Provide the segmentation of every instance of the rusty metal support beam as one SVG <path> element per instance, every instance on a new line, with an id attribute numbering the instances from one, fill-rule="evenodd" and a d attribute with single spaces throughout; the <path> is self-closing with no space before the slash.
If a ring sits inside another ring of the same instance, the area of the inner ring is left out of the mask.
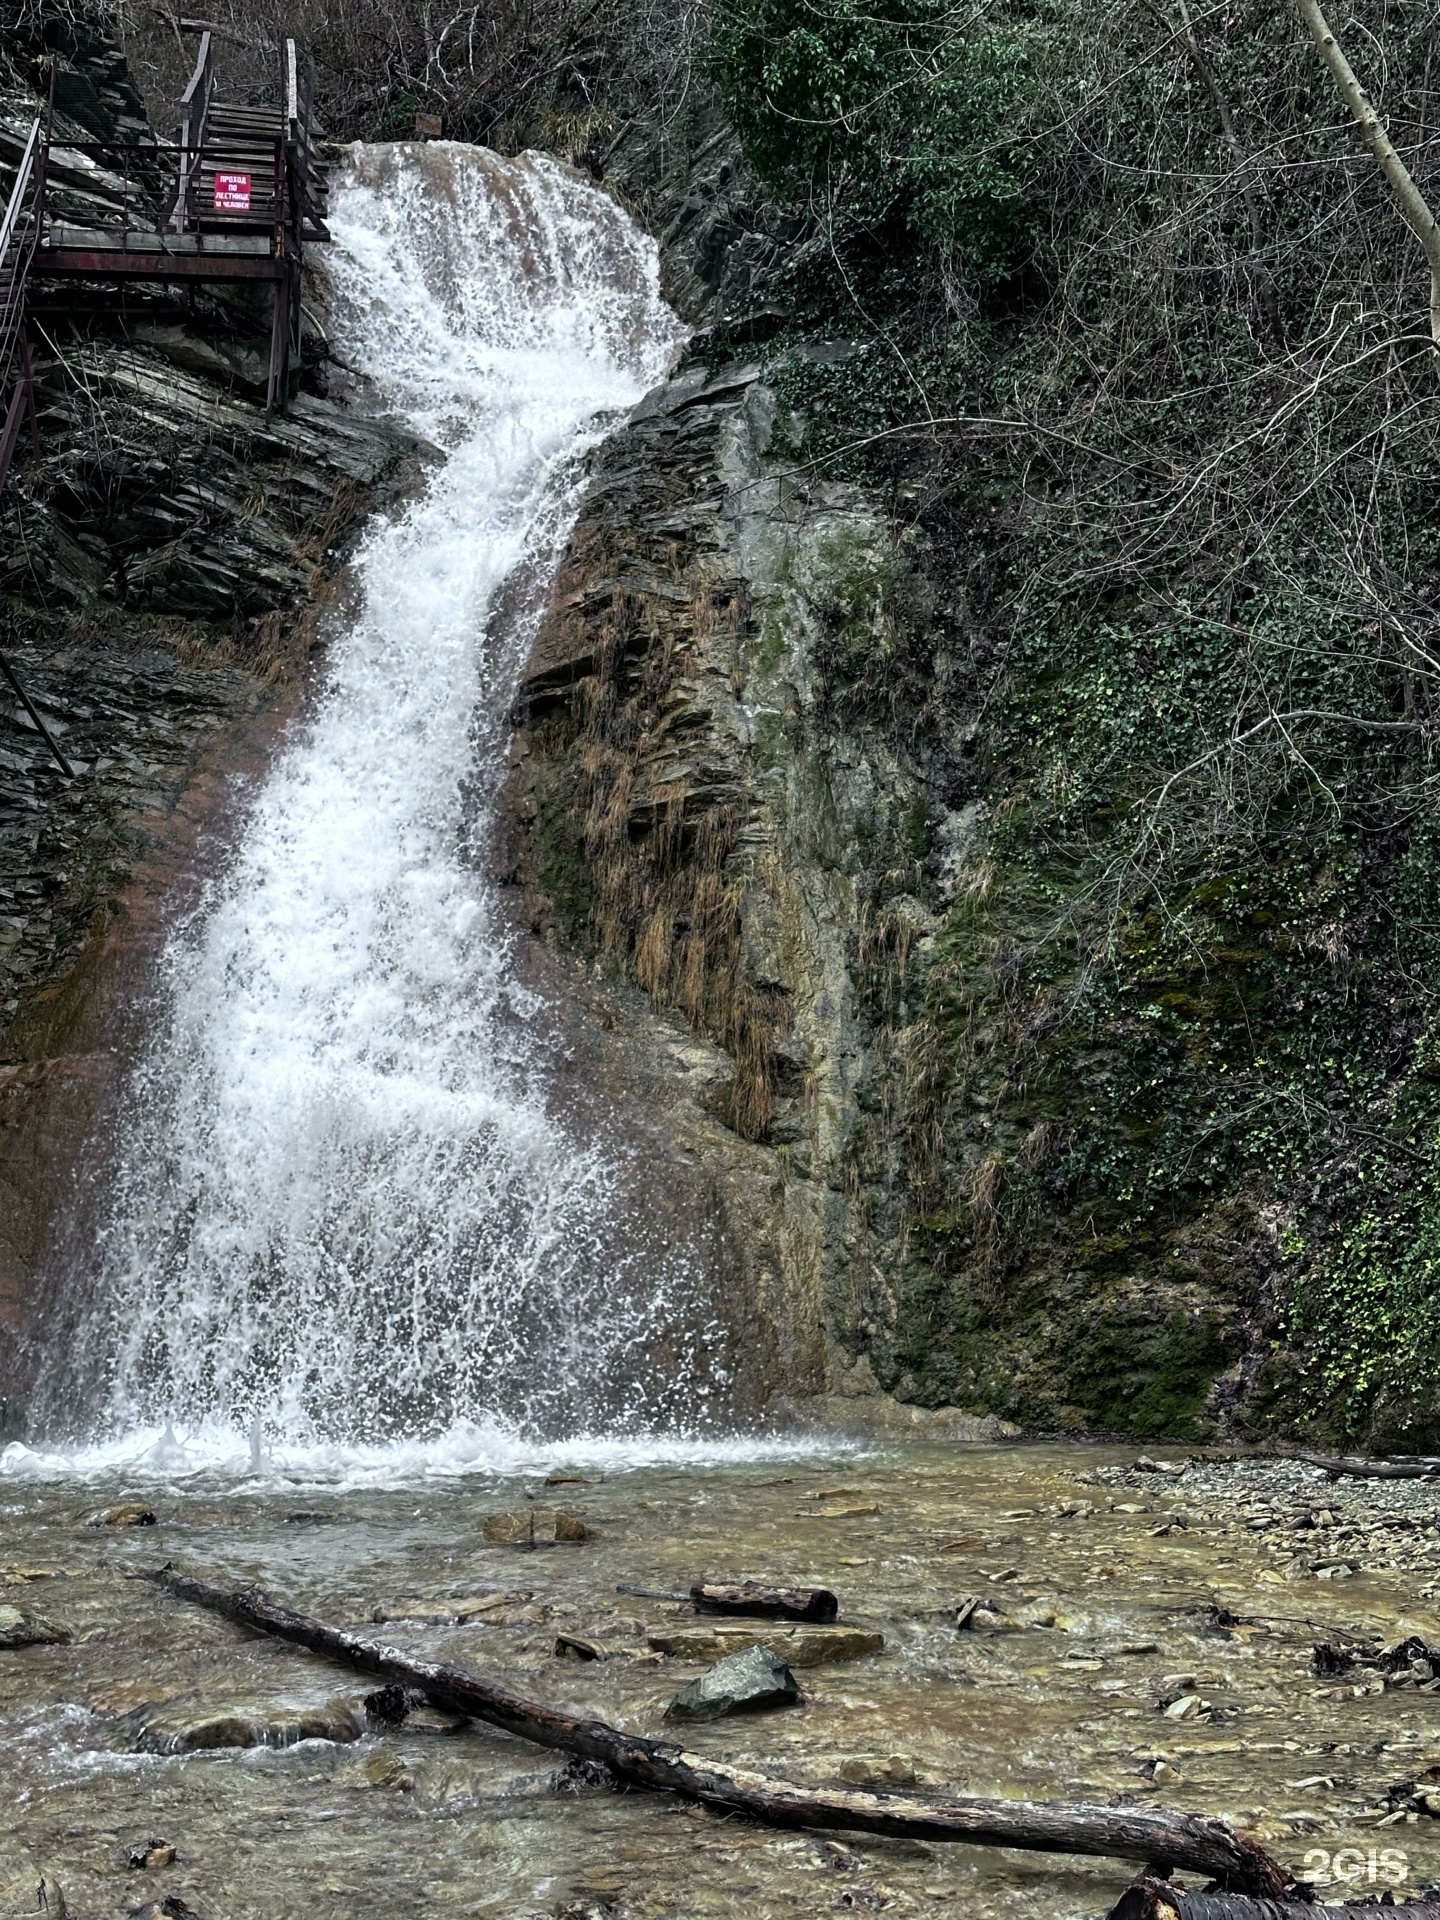
<path id="1" fill-rule="evenodd" d="M 0 671 L 8 681 L 44 740 L 50 752 L 66 776 L 72 779 L 76 777 L 75 769 L 65 756 L 37 708 L 31 700 L 4 654 L 0 652 Z"/>
<path id="2" fill-rule="evenodd" d="M 44 247 L 37 249 L 32 270 L 33 278 L 76 277 L 107 279 L 242 281 L 282 282 L 286 275 L 286 261 L 268 255 L 228 255 L 217 252 L 177 254 L 113 250 L 76 250 Z"/>
<path id="3" fill-rule="evenodd" d="M 3 488 L 18 440 L 22 422 L 28 409 L 33 414 L 33 400 L 23 379 L 17 380 L 13 386 L 3 420 L 0 420 L 0 488 Z"/>

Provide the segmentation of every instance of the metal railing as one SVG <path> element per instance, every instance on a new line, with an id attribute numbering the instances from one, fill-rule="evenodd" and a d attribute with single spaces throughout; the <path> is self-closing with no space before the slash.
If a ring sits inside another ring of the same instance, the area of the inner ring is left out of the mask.
<path id="1" fill-rule="evenodd" d="M 0 410 L 0 485 L 3 489 L 27 410 L 30 416 L 32 440 L 38 450 L 32 368 L 25 328 L 27 286 L 42 216 L 44 192 L 44 148 L 41 116 L 36 117 L 25 146 L 0 229 Z"/>
<path id="2" fill-rule="evenodd" d="M 181 121 L 178 145 L 179 161 L 179 180 L 172 221 L 176 231 L 183 232 L 190 205 L 191 155 L 197 150 L 203 150 L 205 133 L 215 82 L 212 60 L 212 34 L 207 30 L 203 32 L 196 66 L 181 100 Z"/>
<path id="3" fill-rule="evenodd" d="M 42 117 L 37 115 L 27 140 L 0 228 L 0 414 L 0 487 L 3 491 L 25 416 L 29 414 L 33 452 L 40 452 L 33 369 L 26 331 L 26 300 L 28 281 L 43 214 L 46 149 L 42 134 Z M 4 654 L 0 654 L 0 670 L 63 773 L 72 778 L 76 772 Z"/>

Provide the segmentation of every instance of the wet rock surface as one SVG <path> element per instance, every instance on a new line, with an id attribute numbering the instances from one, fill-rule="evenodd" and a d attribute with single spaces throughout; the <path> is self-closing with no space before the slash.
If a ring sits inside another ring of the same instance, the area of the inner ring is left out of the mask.
<path id="1" fill-rule="evenodd" d="M 287 1712 L 249 1706 L 218 1706 L 193 1703 L 169 1703 L 157 1709 L 144 1709 L 134 1718 L 133 1745 L 136 1752 L 166 1755 L 193 1753 L 218 1749 L 283 1748 L 313 1740 L 344 1744 L 359 1740 L 365 1729 L 365 1713 L 353 1699 Z"/>
<path id="2" fill-rule="evenodd" d="M 35 1913 L 64 1917 L 69 1911 L 61 1885 L 48 1869 L 19 1848 L 0 1840 L 0 1917 L 9 1920 L 32 1920 Z"/>
<path id="3" fill-rule="evenodd" d="M 824 689 L 827 636 L 856 580 L 889 552 L 889 532 L 857 490 L 794 478 L 766 465 L 778 412 L 753 363 L 690 367 L 648 396 L 600 454 L 522 688 L 507 796 L 510 829 L 500 866 L 516 889 L 518 914 L 539 943 L 588 955 L 633 979 L 672 1028 L 664 1112 L 667 1129 L 713 1184 L 720 1229 L 734 1244 L 757 1351 L 756 1375 L 771 1395 L 825 1402 L 826 1417 L 865 1428 L 867 1408 L 891 1410 L 870 1367 L 854 1363 L 887 1261 L 869 1225 L 881 1201 L 857 1191 L 851 1157 L 866 1091 L 866 1015 L 853 965 L 854 931 L 880 874 L 910 871 L 905 824 L 923 803 L 923 771 L 903 745 L 878 732 L 855 738 L 837 721 Z M 915 1409 L 894 1413 L 899 1429 L 946 1421 L 960 1438 L 968 1415 Z M 909 941 L 928 925 L 919 903 Z"/>
<path id="4" fill-rule="evenodd" d="M 650 1632 L 649 1645 L 657 1651 L 680 1658 L 725 1660 L 761 1645 L 780 1655 L 793 1666 L 806 1667 L 848 1661 L 883 1652 L 885 1644 L 883 1632 L 844 1625 L 818 1626 L 771 1623 L 764 1625 L 686 1625 Z"/>
<path id="5" fill-rule="evenodd" d="M 176 873 L 153 852 L 207 781 L 212 815 L 233 816 L 238 792 L 214 793 L 217 765 L 241 766 L 267 714 L 271 744 L 318 641 L 348 541 L 370 510 L 416 487 L 434 451 L 374 412 L 348 375 L 331 394 L 314 340 L 306 354 L 306 387 L 281 414 L 264 411 L 269 314 L 264 298 L 243 290 L 199 290 L 193 301 L 161 287 L 39 281 L 31 287 L 32 332 L 38 347 L 39 454 L 22 447 L 0 502 L 0 645 L 73 772 L 63 771 L 13 687 L 0 680 L 0 1325 L 0 1435 L 22 1390 L 9 1340 L 34 1315 L 61 1194 L 73 1198 L 75 1162 L 127 1047 L 125 996 L 100 1007 L 88 975 L 96 954 L 119 939 L 130 944 Z M 21 10 L 0 42 L 0 203 L 54 72 L 57 147 L 50 166 L 50 205 L 56 216 L 93 228 L 146 217 L 158 177 L 140 155 L 128 182 L 62 144 L 66 141 L 152 139 L 111 18 L 97 9 L 43 5 Z M 323 273 L 306 290 L 311 313 L 326 309 Z M 126 982 L 133 1007 L 153 982 L 137 975 Z"/>
<path id="6" fill-rule="evenodd" d="M 491 1515 L 484 1521 L 484 1538 L 492 1545 L 532 1548 L 562 1544 L 579 1544 L 595 1538 L 595 1531 L 582 1517 L 561 1509 L 538 1506 L 511 1512 Z"/>
<path id="7" fill-rule="evenodd" d="M 580 1903 L 646 1920 L 779 1920 L 852 1908 L 986 1920 L 1099 1920 L 1131 1875 L 1126 1865 L 766 1830 L 567 1774 L 557 1756 L 426 1709 L 387 1721 L 366 1712 L 335 1669 L 171 1600 L 129 1575 L 167 1560 L 215 1581 L 252 1582 L 336 1623 L 392 1616 L 370 1632 L 415 1654 L 475 1668 L 526 1695 L 660 1737 L 678 1737 L 665 1709 L 711 1662 L 654 1651 L 650 1637 L 712 1622 L 683 1605 L 616 1592 L 622 1582 L 677 1593 L 697 1580 L 831 1587 L 848 1618 L 884 1633 L 883 1653 L 803 1670 L 804 1703 L 785 1711 L 683 1723 L 685 1746 L 809 1784 L 1159 1805 L 1228 1817 L 1331 1899 L 1384 1892 L 1398 1855 L 1404 1895 L 1440 1878 L 1440 1695 L 1381 1657 L 1413 1638 L 1440 1645 L 1429 1537 L 1440 1493 L 1422 1486 L 1336 1488 L 1314 1469 L 1276 1461 L 1177 1458 L 1175 1473 L 1136 1472 L 1134 1450 L 1030 1445 L 969 1449 L 928 1445 L 844 1460 L 772 1459 L 693 1469 L 649 1466 L 586 1488 L 584 1515 L 602 1535 L 584 1551 L 530 1560 L 523 1589 L 498 1583 L 483 1517 L 543 1496 L 543 1478 L 382 1488 L 122 1479 L 85 1490 L 0 1476 L 0 1601 L 66 1619 L 76 1638 L 0 1658 L 0 1828 L 62 1884 L 73 1912 L 101 1914 L 175 1894 L 201 1914 L 484 1912 L 548 1919 Z M 1280 1584 L 1257 1510 L 1338 1501 L 1416 1520 L 1413 1564 L 1377 1529 L 1349 1580 Z M 299 1736 L 294 1743 L 137 1752 L 138 1729 L 233 1718 Z M 87 1529 L 88 1511 L 140 1498 L 158 1514 L 155 1529 Z M 962 1601 L 985 1593 L 1014 1624 L 1005 1634 L 956 1627 Z M 143 1895 L 129 1853 L 152 1836 L 178 1852 Z M 840 1487 L 877 1514 L 838 1526 L 823 1515 Z M 1345 1675 L 1316 1674 L 1318 1643 L 1358 1650 Z M 353 1700 L 365 1723 L 357 1740 L 325 1717 Z M 596 1643 L 606 1658 L 556 1657 L 560 1637 Z M 331 1524 L 297 1528 L 286 1516 L 323 1508 Z M 1180 1720 L 1165 1705 L 1195 1699 Z"/>
<path id="8" fill-rule="evenodd" d="M 767 1645 L 758 1644 L 724 1656 L 678 1693 L 665 1713 L 668 1720 L 707 1720 L 735 1714 L 764 1711 L 800 1704 L 800 1689 L 786 1660 Z"/>
<path id="9" fill-rule="evenodd" d="M 70 1629 L 27 1609 L 12 1605 L 0 1603 L 0 1649 L 13 1649 L 31 1646 L 64 1643 L 72 1637 Z"/>

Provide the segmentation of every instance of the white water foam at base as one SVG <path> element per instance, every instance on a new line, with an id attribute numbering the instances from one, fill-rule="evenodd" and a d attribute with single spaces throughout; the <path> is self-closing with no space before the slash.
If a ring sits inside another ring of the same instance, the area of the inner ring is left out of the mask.
<path id="1" fill-rule="evenodd" d="M 12 1443 L 0 1451 L 0 1478 L 14 1482 L 67 1480 L 96 1485 L 184 1487 L 190 1481 L 202 1492 L 223 1481 L 228 1491 L 392 1489 L 475 1477 L 501 1479 L 532 1476 L 559 1468 L 608 1476 L 648 1469 L 722 1469 L 762 1463 L 848 1458 L 874 1450 L 859 1442 L 811 1435 L 610 1435 L 582 1434 L 550 1442 L 526 1438 L 505 1423 L 460 1421 L 431 1439 L 371 1445 L 335 1442 L 300 1446 L 241 1431 L 212 1423 L 177 1430 L 167 1425 L 72 1449 L 50 1450 Z"/>

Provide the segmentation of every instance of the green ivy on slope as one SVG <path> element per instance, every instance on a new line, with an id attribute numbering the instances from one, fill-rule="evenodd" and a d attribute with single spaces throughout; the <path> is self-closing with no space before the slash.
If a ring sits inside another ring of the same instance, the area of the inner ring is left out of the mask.
<path id="1" fill-rule="evenodd" d="M 862 220 L 879 227 L 893 213 L 922 244 L 961 253 L 971 274 L 989 281 L 1011 270 L 1031 223 L 1025 183 L 1009 149 L 1011 133 L 1023 115 L 1029 81 L 1025 37 L 1013 28 L 939 0 L 767 0 L 723 0 L 714 15 L 707 57 L 727 110 L 760 174 L 783 190 L 840 194 L 859 201 Z"/>
<path id="2" fill-rule="evenodd" d="M 936 831 L 969 807 L 986 823 L 926 954 L 924 1009 L 875 1014 L 893 1070 L 854 1146 L 855 1168 L 907 1254 L 899 1314 L 863 1333 L 884 1378 L 923 1399 L 965 1398 L 1034 1421 L 1191 1433 L 1237 1398 L 1255 1420 L 1391 1442 L 1440 1443 L 1440 1066 L 1440 793 L 1433 766 L 1440 650 L 1440 407 L 1425 329 L 1424 262 L 1295 19 L 1256 0 L 1228 9 L 1224 34 L 1154 6 L 996 5 L 965 19 L 941 9 L 720 0 L 712 57 L 753 161 L 781 189 L 818 207 L 810 244 L 793 250 L 775 284 L 790 325 L 770 350 L 770 376 L 790 412 L 790 450 L 822 473 L 891 488 L 896 513 L 930 543 L 947 619 L 894 617 L 882 673 L 854 634 L 838 634 L 828 666 L 843 724 L 918 728 L 933 759 Z M 1422 177 L 1435 157 L 1426 114 L 1430 26 L 1418 7 L 1376 0 L 1355 30 L 1357 62 L 1384 49 L 1385 110 Z M 810 354 L 815 333 L 846 338 L 840 357 Z M 924 194 L 942 179 L 956 187 L 945 211 Z"/>

